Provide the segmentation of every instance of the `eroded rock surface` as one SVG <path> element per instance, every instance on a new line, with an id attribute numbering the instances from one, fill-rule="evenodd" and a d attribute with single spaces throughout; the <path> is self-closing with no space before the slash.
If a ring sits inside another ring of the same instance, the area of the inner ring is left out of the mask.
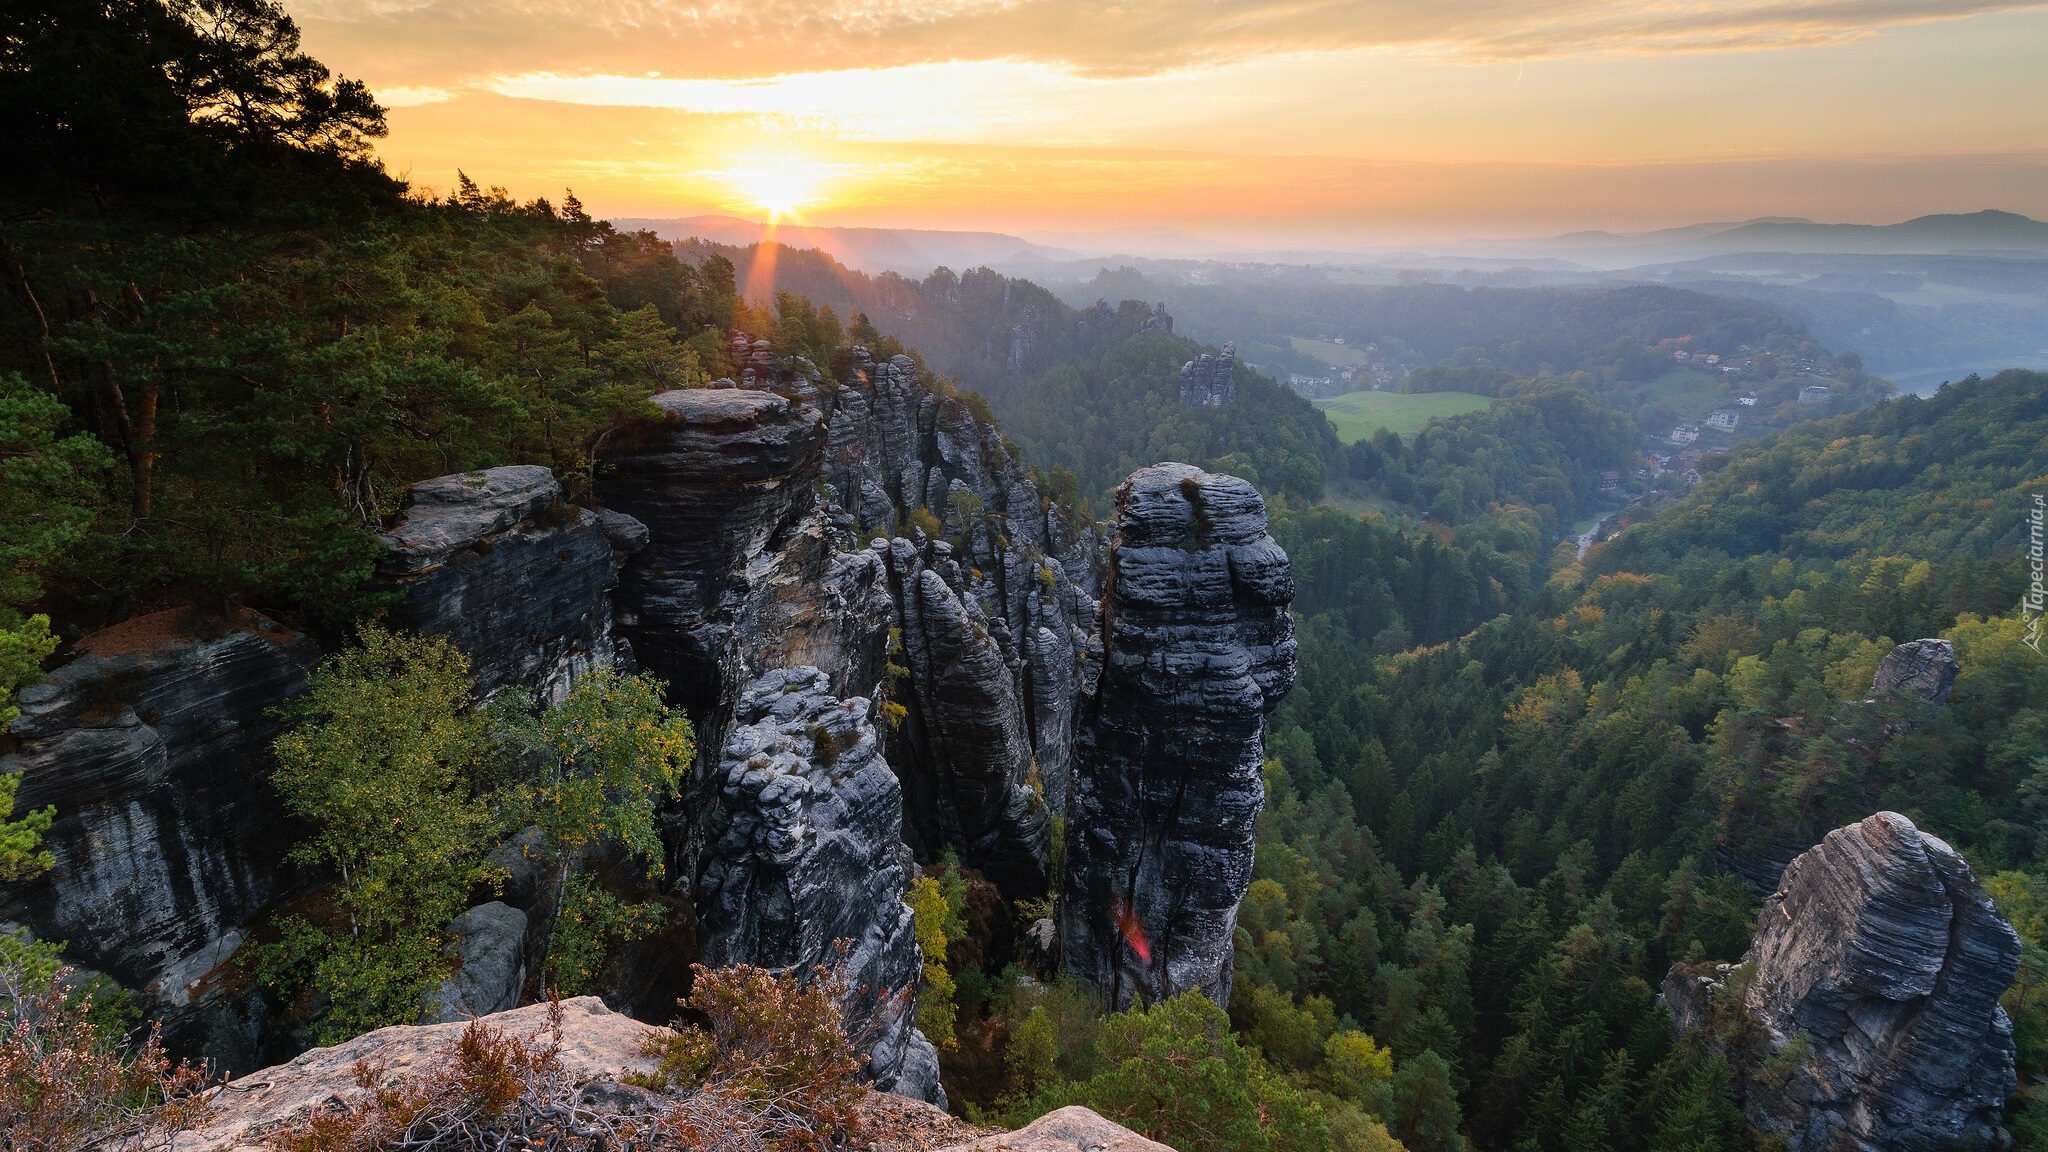
<path id="1" fill-rule="evenodd" d="M 849 989 L 844 1006 L 849 1034 L 870 1058 L 869 1073 L 879 1089 L 940 1101 L 936 1052 L 914 1025 L 914 996 L 922 965 L 910 909 L 903 903 L 911 866 L 901 842 L 902 789 L 881 756 L 868 699 L 835 697 L 828 676 L 813 667 L 771 671 L 741 693 L 718 767 L 718 805 L 698 894 L 702 962 L 715 967 L 743 963 L 807 974 L 814 966 L 841 967 Z"/>
<path id="2" fill-rule="evenodd" d="M 1003 712 L 1003 727 L 1020 726 L 1052 809 L 1063 809 L 1069 770 L 1073 709 L 1080 691 L 1088 629 L 1095 615 L 1100 542 L 1093 527 L 1042 490 L 993 425 L 980 419 L 967 401 L 935 392 L 921 383 L 908 356 L 878 361 L 856 348 L 852 365 L 834 393 L 824 477 L 836 502 L 862 531 L 901 531 L 920 512 L 929 513 L 961 548 L 936 549 L 914 531 L 915 556 L 891 546 L 897 624 L 908 634 L 915 621 L 930 630 L 945 613 L 925 614 L 918 569 L 937 571 L 979 627 L 979 634 L 936 642 L 965 650 L 992 643 L 1005 675 L 981 677 L 988 698 L 976 706 Z M 922 715 L 889 743 L 892 760 L 914 777 L 942 778 L 957 771 L 951 759 L 960 744 L 927 742 L 966 718 L 947 714 L 948 702 L 928 695 L 901 701 Z M 946 812 L 922 806 L 925 794 L 912 783 L 920 834 L 937 834 L 952 821 Z M 962 842 L 963 859 L 977 850 Z"/>
<path id="3" fill-rule="evenodd" d="M 2003 1105 L 2015 1087 L 2013 1030 L 1998 1000 L 2017 970 L 2020 948 L 2016 933 L 1989 902 L 1967 863 L 1947 845 L 1896 813 L 1882 812 L 1829 833 L 1823 842 L 1794 860 L 1759 913 L 1757 937 L 1745 959 L 1755 970 L 1738 1003 L 1719 1008 L 1746 1013 L 1761 1029 L 1767 1051 L 1738 1054 L 1745 1115 L 1762 1132 L 1787 1134 L 1795 1152 L 1874 1152 L 1902 1147 L 1995 1147 Z M 1664 994 L 1682 1028 L 1707 1022 L 1726 975 L 1680 968 L 1667 977 Z M 1763 1075 L 1766 1063 L 1788 1066 Z"/>
<path id="4" fill-rule="evenodd" d="M 1249 482 L 1164 463 L 1135 472 L 1119 489 L 1103 614 L 1103 665 L 1096 691 L 1082 702 L 1074 758 L 1074 788 L 1068 815 L 1061 932 L 1065 966 L 1093 983 L 1116 1009 L 1198 988 L 1223 1004 L 1228 999 L 1236 909 L 1251 881 L 1254 820 L 1263 802 L 1263 721 L 1293 684 L 1296 647 L 1286 609 L 1294 590 L 1288 557 L 1267 532 L 1264 504 Z"/>
<path id="5" fill-rule="evenodd" d="M 1234 373 L 1236 364 L 1234 343 L 1227 343 L 1218 355 L 1202 354 L 1183 365 L 1179 375 L 1179 390 L 1182 402 L 1195 406 L 1219 407 L 1235 399 Z"/>
<path id="6" fill-rule="evenodd" d="M 942 1152 L 1175 1152 L 1170 1147 L 1148 1139 L 1106 1119 L 1086 1107 L 1070 1106 L 1050 1112 L 1017 1131 L 994 1134 L 947 1149 Z"/>
<path id="7" fill-rule="evenodd" d="M 16 696 L 22 713 L 8 731 L 19 745 L 0 759 L 0 772 L 22 774 L 17 812 L 55 805 L 58 816 L 45 841 L 57 864 L 41 879 L 0 888 L 0 920 L 21 921 L 42 939 L 67 941 L 66 957 L 143 991 L 145 1005 L 165 1019 L 172 1043 L 191 1048 L 204 1033 L 202 1016 L 216 989 L 207 976 L 233 953 L 251 916 L 287 895 L 300 876 L 283 858 L 303 833 L 270 785 L 270 744 L 283 725 L 269 710 L 300 693 L 320 653 L 311 640 L 251 611 L 220 620 L 176 609 L 134 619 L 83 638 L 73 659 Z"/>
<path id="8" fill-rule="evenodd" d="M 1883 658 L 1875 675 L 1872 688 L 1874 692 L 1913 693 L 1937 705 L 1946 702 L 1959 671 L 1952 642 L 1938 638 L 1927 638 L 1898 645 Z"/>
<path id="9" fill-rule="evenodd" d="M 514 684 L 532 688 L 544 701 L 564 698 L 574 678 L 589 666 L 632 662 L 614 641 L 610 594 L 621 561 L 646 538 L 646 529 L 622 514 L 572 507 L 549 468 L 523 464 L 444 476 L 416 484 L 407 490 L 398 522 L 381 537 L 389 553 L 380 570 L 380 585 L 401 594 L 385 615 L 388 626 L 429 635 L 446 635 L 469 658 L 480 696 Z"/>

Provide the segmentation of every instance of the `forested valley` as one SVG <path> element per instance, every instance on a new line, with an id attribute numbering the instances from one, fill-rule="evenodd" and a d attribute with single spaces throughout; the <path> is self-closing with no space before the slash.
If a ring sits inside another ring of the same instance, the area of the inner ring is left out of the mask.
<path id="1" fill-rule="evenodd" d="M 297 719 L 327 717 L 279 745 L 287 789 L 319 740 L 373 740 L 346 686 L 400 681 L 460 719 L 437 763 L 482 762 L 514 731 L 541 749 L 589 709 L 620 732 L 645 806 L 688 761 L 688 728 L 642 679 L 507 721 L 474 707 L 460 662 L 377 629 L 376 540 L 410 483 L 505 464 L 546 464 L 576 502 L 593 500 L 592 443 L 606 427 L 648 414 L 654 394 L 740 375 L 736 332 L 838 378 L 857 354 L 911 355 L 921 381 L 1000 426 L 1051 501 L 1101 517 L 1118 482 L 1140 465 L 1176 459 L 1256 484 L 1293 566 L 1300 679 L 1270 724 L 1255 881 L 1240 910 L 1228 1011 L 1195 997 L 1109 1015 L 1074 981 L 1030 968 L 1021 939 L 1051 900 L 1011 900 L 954 857 L 926 859 L 912 900 L 946 1086 L 958 1112 L 1011 1124 L 1076 1101 L 1189 1149 L 1698 1150 L 1765 1147 L 1741 1119 L 1730 1039 L 1676 1038 L 1657 988 L 1673 962 L 1740 961 L 1778 869 L 1832 828 L 1881 808 L 1904 813 L 1966 854 L 2025 943 L 2020 979 L 2003 1000 L 2017 1036 L 2022 1087 L 2006 1118 L 2020 1148 L 2048 1150 L 2048 1002 L 2048 666 L 2027 640 L 2027 510 L 2048 488 L 2048 375 L 2015 371 L 1892 399 L 1872 380 L 1851 411 L 1795 424 L 1710 459 L 1690 492 L 1622 513 L 1620 531 L 1580 553 L 1565 529 L 1615 506 L 1600 473 L 1634 469 L 1641 431 L 1621 392 L 1650 372 L 1657 334 L 1491 344 L 1491 407 L 1346 447 L 1311 403 L 1240 362 L 1229 403 L 1191 406 L 1178 393 L 1182 365 L 1206 352 L 1149 299 L 1072 308 L 1041 287 L 982 269 L 913 279 L 852 275 L 817 253 L 781 251 L 772 295 L 743 297 L 764 254 L 619 232 L 575 199 L 522 201 L 467 177 L 446 197 L 419 195 L 377 165 L 382 109 L 299 50 L 288 17 L 263 0 L 219 4 L 202 24 L 140 0 L 8 17 L 0 149 L 9 159 L 0 214 L 0 717 L 86 633 L 176 605 L 223 617 L 250 608 L 354 652 Z M 407 952 L 317 1036 L 330 1041 L 410 1014 L 473 874 L 387 877 L 425 893 L 397 911 Z M 1402 305 L 1451 310 L 1403 338 L 1450 371 L 1504 309 L 1537 326 L 1602 297 L 1549 293 Z M 1877 664 L 1896 642 L 1948 638 L 1962 667 L 1947 705 L 1871 692 Z M 284 1005 L 316 979 L 350 987 L 332 940 L 281 951 L 273 935 L 247 979 L 278 979 Z M 33 876 L 49 814 L 12 811 L 13 777 L 0 792 L 0 881 Z M 1763 307 L 1715 300 L 1695 326 L 1828 356 Z M 559 969 L 594 972 L 635 929 L 630 912 L 592 906 L 615 923 Z M 579 809 L 560 838 L 609 833 L 643 857 L 650 816 L 614 825 Z M 8 963 L 48 984 L 59 953 L 7 933 Z M 303 854 L 340 873 L 354 849 L 330 826 Z M 493 822 L 480 782 L 458 816 Z M 1704 305 L 1658 290 L 1658 310 Z"/>

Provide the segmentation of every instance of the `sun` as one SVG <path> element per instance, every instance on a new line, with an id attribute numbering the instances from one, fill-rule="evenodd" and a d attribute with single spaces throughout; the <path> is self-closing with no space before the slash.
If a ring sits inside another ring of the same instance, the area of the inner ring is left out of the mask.
<path id="1" fill-rule="evenodd" d="M 820 165 L 792 156 L 752 161 L 726 170 L 721 174 L 742 198 L 767 213 L 772 221 L 795 214 L 818 200 L 818 186 L 823 175 Z"/>

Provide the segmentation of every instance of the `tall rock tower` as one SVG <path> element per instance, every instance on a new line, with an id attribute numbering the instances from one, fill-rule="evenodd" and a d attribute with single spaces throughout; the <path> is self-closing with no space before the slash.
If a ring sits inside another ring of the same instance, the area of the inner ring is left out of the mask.
<path id="1" fill-rule="evenodd" d="M 1262 767 L 1264 722 L 1293 683 L 1297 648 L 1287 607 L 1294 591 L 1289 558 L 1269 534 L 1263 500 L 1247 481 L 1169 462 L 1137 471 L 1120 487 L 1101 620 L 1102 651 L 1097 683 L 1079 709 L 1068 815 L 1060 925 L 1065 966 L 1091 982 L 1116 1009 L 1198 988 L 1222 1004 L 1228 998 L 1237 907 L 1252 880 L 1254 820 L 1263 803 Z"/>

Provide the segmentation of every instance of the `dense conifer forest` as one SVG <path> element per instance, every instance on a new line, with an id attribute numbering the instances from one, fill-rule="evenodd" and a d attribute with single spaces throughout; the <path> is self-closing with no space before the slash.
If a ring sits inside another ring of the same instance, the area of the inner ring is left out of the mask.
<path id="1" fill-rule="evenodd" d="M 2022 1090 L 2008 1121 L 2022 1148 L 2048 1148 L 2048 1006 L 2030 992 L 2048 972 L 2048 675 L 2019 604 L 2030 501 L 2048 489 L 2048 375 L 2014 371 L 1795 425 L 1706 462 L 1699 485 L 1666 507 L 1628 510 L 1620 533 L 1578 554 L 1564 530 L 1600 504 L 1600 472 L 1631 468 L 1641 433 L 1613 389 L 1650 371 L 1620 339 L 1492 348 L 1511 373 L 1490 408 L 1346 448 L 1307 400 L 1242 365 L 1230 405 L 1192 408 L 1176 392 L 1180 366 L 1203 350 L 1135 299 L 1074 309 L 1035 285 L 986 271 L 858 278 L 814 254 L 784 253 L 774 301 L 740 299 L 755 252 L 667 242 L 591 219 L 574 197 L 523 202 L 466 178 L 448 197 L 419 196 L 376 164 L 383 115 L 370 93 L 304 55 L 282 10 L 258 0 L 169 9 L 148 0 L 68 1 L 8 19 L 0 81 L 0 257 L 0 717 L 65 638 L 165 605 L 252 606 L 339 639 L 376 617 L 374 534 L 412 481 L 504 463 L 544 463 L 586 497 L 593 436 L 664 391 L 727 376 L 734 327 L 832 369 L 860 342 L 879 353 L 915 349 L 928 375 L 977 391 L 1053 494 L 1094 509 L 1131 468 L 1168 458 L 1246 477 L 1264 492 L 1295 572 L 1301 677 L 1271 726 L 1255 882 L 1242 907 L 1228 1013 L 1195 998 L 1108 1017 L 1072 983 L 1028 977 L 1015 941 L 1044 907 L 1006 904 L 980 876 L 939 859 L 915 893 L 920 935 L 951 994 L 946 1083 L 961 1111 L 1012 1122 L 1079 1101 L 1195 1148 L 1719 1150 L 1748 1148 L 1725 1038 L 1676 1040 L 1656 988 L 1673 961 L 1740 960 L 1774 869 L 1837 824 L 1891 807 L 1961 848 L 2026 939 L 2022 976 L 2006 1000 L 2019 1040 Z M 1962 671 L 1946 707 L 1869 691 L 1878 661 L 1897 641 L 1951 639 Z M 1481 340 L 1484 312 L 1596 306 L 1550 294 L 1485 300 L 1403 339 L 1455 351 Z M 31 871 L 40 816 L 14 812 L 0 794 L 0 879 Z M 1708 321 L 1758 345 L 1800 334 L 1761 307 L 1716 301 Z"/>

